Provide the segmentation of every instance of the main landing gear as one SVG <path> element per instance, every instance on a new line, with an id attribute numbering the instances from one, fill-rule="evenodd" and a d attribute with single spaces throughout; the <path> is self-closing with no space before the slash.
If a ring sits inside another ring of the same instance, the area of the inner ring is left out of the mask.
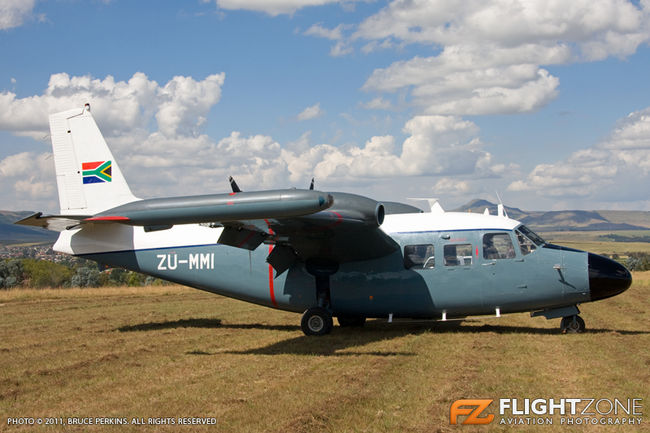
<path id="1" fill-rule="evenodd" d="M 338 263 L 327 260 L 313 259 L 306 262 L 306 270 L 315 277 L 316 294 L 317 306 L 307 309 L 303 314 L 301 322 L 301 328 L 305 335 L 312 336 L 319 336 L 329 334 L 333 326 L 333 320 L 331 311 L 330 290 L 330 276 L 338 271 Z"/>
<path id="2" fill-rule="evenodd" d="M 560 326 L 562 334 L 569 334 L 580 333 L 584 332 L 585 328 L 585 322 L 581 317 L 577 315 L 567 316 L 562 318 Z"/>
<path id="3" fill-rule="evenodd" d="M 305 335 L 312 336 L 312 335 L 319 336 L 328 334 L 331 332 L 333 325 L 333 321 L 331 313 L 326 309 L 322 307 L 312 307 L 305 311 L 302 317 L 301 324 L 301 328 Z"/>

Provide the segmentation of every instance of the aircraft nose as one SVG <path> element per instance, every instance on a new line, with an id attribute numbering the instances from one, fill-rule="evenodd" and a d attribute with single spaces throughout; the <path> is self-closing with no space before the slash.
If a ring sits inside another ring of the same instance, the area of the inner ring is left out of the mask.
<path id="1" fill-rule="evenodd" d="M 630 272 L 623 266 L 617 262 L 596 254 L 588 253 L 588 259 L 589 281 L 590 293 L 592 301 L 608 298 L 621 293 L 629 288 L 632 282 L 632 278 Z"/>

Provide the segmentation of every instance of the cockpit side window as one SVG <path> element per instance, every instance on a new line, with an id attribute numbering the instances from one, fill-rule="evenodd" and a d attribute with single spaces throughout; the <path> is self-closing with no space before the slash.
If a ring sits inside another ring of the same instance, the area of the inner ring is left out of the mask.
<path id="1" fill-rule="evenodd" d="M 546 241 L 534 232 L 524 225 L 520 225 L 517 229 L 517 231 L 521 232 L 523 235 L 533 242 L 536 246 L 540 246 L 545 245 Z"/>
<path id="2" fill-rule="evenodd" d="M 404 265 L 406 269 L 433 269 L 435 266 L 435 261 L 434 246 L 431 244 L 420 244 L 416 245 L 406 245 L 404 248 Z"/>
<path id="3" fill-rule="evenodd" d="M 522 255 L 527 255 L 531 253 L 536 250 L 536 245 L 522 233 L 518 230 L 515 231 L 519 245 Z"/>
<path id="4" fill-rule="evenodd" d="M 511 259 L 517 257 L 513 246 L 512 241 L 508 233 L 488 233 L 483 236 L 483 258 L 491 260 L 500 259 Z"/>

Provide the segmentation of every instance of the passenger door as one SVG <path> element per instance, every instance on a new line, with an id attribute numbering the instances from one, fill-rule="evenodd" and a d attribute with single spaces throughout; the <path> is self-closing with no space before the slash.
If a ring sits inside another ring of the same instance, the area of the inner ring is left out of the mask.
<path id="1" fill-rule="evenodd" d="M 510 232 L 487 232 L 482 234 L 482 254 L 481 267 L 485 276 L 484 297 L 485 304 L 492 310 L 498 308 L 503 312 L 516 310 L 524 304 L 528 295 L 524 259 L 521 253 L 517 251 Z"/>

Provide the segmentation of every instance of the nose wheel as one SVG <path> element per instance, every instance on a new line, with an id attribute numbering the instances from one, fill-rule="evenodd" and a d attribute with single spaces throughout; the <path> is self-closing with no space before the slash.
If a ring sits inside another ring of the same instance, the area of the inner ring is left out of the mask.
<path id="1" fill-rule="evenodd" d="M 571 334 L 580 333 L 584 332 L 585 328 L 585 322 L 581 317 L 577 315 L 563 317 L 561 321 L 560 327 L 563 334 Z"/>
<path id="2" fill-rule="evenodd" d="M 319 336 L 328 334 L 331 332 L 333 325 L 333 321 L 331 313 L 323 307 L 314 307 L 307 310 L 303 313 L 301 324 L 301 328 L 305 335 L 312 336 Z"/>

